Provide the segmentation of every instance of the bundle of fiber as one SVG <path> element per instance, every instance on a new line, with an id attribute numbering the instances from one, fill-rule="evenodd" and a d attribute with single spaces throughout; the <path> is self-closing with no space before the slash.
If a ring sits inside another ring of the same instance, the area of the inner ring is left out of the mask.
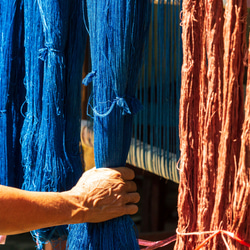
<path id="1" fill-rule="evenodd" d="M 199 26 L 201 18 L 199 15 L 200 14 L 199 1 L 188 1 L 183 1 L 183 12 L 182 25 L 183 31 L 182 35 L 183 47 L 182 83 L 181 87 L 180 110 L 179 126 L 181 159 L 180 164 L 180 178 L 178 204 L 178 211 L 179 215 L 178 228 L 179 232 L 192 232 L 196 229 L 197 211 L 197 187 L 198 183 L 197 174 L 198 166 L 199 162 L 198 157 L 198 146 L 199 140 L 198 136 L 199 126 L 199 105 L 200 95 L 199 90 L 201 63 L 201 52 L 200 48 L 202 43 L 201 39 L 203 32 Z M 174 249 L 193 249 L 195 242 L 195 238 L 193 237 L 188 238 L 179 236 Z"/>
<path id="2" fill-rule="evenodd" d="M 235 179 L 239 159 L 241 130 L 243 118 L 243 80 L 244 70 L 243 61 L 245 49 L 246 21 L 246 1 L 235 1 L 229 0 L 226 5 L 223 37 L 224 41 L 224 51 L 222 47 L 222 26 L 223 20 L 222 1 L 207 0 L 209 1 L 183 1 L 183 48 L 184 58 L 182 72 L 182 87 L 180 107 L 180 142 L 181 152 L 180 175 L 180 184 L 178 206 L 179 217 L 177 242 L 174 249 L 199 249 L 205 245 L 209 249 L 222 249 L 228 245 L 224 236 L 220 238 L 221 229 L 228 234 L 237 232 L 232 230 L 232 208 L 233 188 L 239 177 Z M 214 233 L 214 238 L 209 241 L 204 239 L 210 233 Z M 201 93 L 192 92 L 194 87 Z M 198 124 L 191 124 L 194 119 Z M 192 67 L 197 64 L 198 69 Z M 195 118 L 191 115 L 195 113 Z M 195 57 L 198 52 L 199 56 Z"/>
<path id="3" fill-rule="evenodd" d="M 239 153 L 240 151 L 242 124 L 244 116 L 243 109 L 243 81 L 244 71 L 243 59 L 245 55 L 246 37 L 246 16 L 247 14 L 246 1 L 237 1 L 231 0 L 227 2 L 225 13 L 225 17 L 223 34 L 224 40 L 223 76 L 223 102 L 221 133 L 218 152 L 218 166 L 215 173 L 217 175 L 215 200 L 211 222 L 210 230 L 215 230 L 220 229 L 229 230 L 233 186 L 235 181 L 235 176 L 239 159 Z M 215 247 L 220 248 L 219 237 L 215 237 L 213 245 Z"/>
<path id="4" fill-rule="evenodd" d="M 250 168 L 249 164 L 250 150 L 250 136 L 249 132 L 250 126 L 250 91 L 250 52 L 248 49 L 248 72 L 246 93 L 245 108 L 245 115 L 241 139 L 241 145 L 239 162 L 238 167 L 236 174 L 233 192 L 230 223 L 230 231 L 241 237 L 241 238 L 249 241 L 250 237 L 250 202 L 249 204 L 250 196 Z M 248 247 L 244 246 L 236 241 L 230 240 L 230 249 L 240 250 L 249 249 Z"/>
<path id="5" fill-rule="evenodd" d="M 81 127 L 81 97 L 82 67 L 85 53 L 87 38 L 87 32 L 83 20 L 83 9 L 81 0 L 75 0 L 71 2 L 69 25 L 69 32 L 65 56 L 66 62 L 66 72 L 65 95 L 65 101 L 64 105 L 65 113 L 65 134 L 64 141 L 65 153 L 68 157 L 70 163 L 72 167 L 73 172 L 68 173 L 66 181 L 67 186 L 66 189 L 71 188 L 78 180 L 83 172 L 82 165 L 82 159 L 81 150 L 79 150 Z"/>
<path id="6" fill-rule="evenodd" d="M 214 170 L 218 163 L 218 149 L 220 136 L 221 124 L 222 100 L 222 52 L 223 50 L 221 41 L 222 35 L 222 26 L 223 6 L 221 1 L 206 0 L 204 3 L 206 12 L 204 14 L 204 30 L 203 37 L 204 41 L 203 48 L 202 69 L 201 73 L 203 79 L 200 85 L 199 123 L 200 128 L 199 135 L 199 166 L 197 176 L 198 174 L 197 197 L 198 201 L 197 206 L 197 230 L 202 232 L 210 230 L 210 221 L 213 211 L 216 176 Z M 198 241 L 203 241 L 205 236 L 201 234 Z"/>
<path id="7" fill-rule="evenodd" d="M 86 77 L 86 81 L 92 78 L 93 82 L 93 92 L 90 100 L 94 118 L 94 139 L 95 161 L 97 168 L 106 167 L 117 167 L 125 165 L 132 134 L 132 128 L 133 116 L 141 106 L 135 98 L 138 76 L 142 61 L 142 55 L 144 44 L 148 31 L 150 12 L 150 1 L 138 0 L 121 0 L 123 1 L 109 0 L 88 0 L 87 5 L 92 66 L 92 72 Z M 134 228 L 134 224 L 129 216 L 126 216 L 109 221 L 97 224 L 83 224 L 71 226 L 68 241 L 68 246 L 70 250 L 79 249 L 139 249 Z"/>
<path id="8" fill-rule="evenodd" d="M 21 137 L 22 153 L 22 161 L 24 168 L 24 179 L 23 188 L 27 190 L 32 190 L 31 186 L 34 178 L 35 180 L 34 170 L 37 154 L 38 153 L 37 149 L 38 133 L 41 121 L 42 86 L 43 78 L 43 61 L 39 57 L 39 49 L 42 48 L 44 41 L 41 19 L 38 5 L 32 2 L 34 1 L 24 0 L 24 4 L 25 14 L 24 18 L 25 30 L 25 37 L 24 41 L 25 49 L 25 79 L 24 83 L 26 88 L 26 101 L 27 109 L 25 116 Z"/>
<path id="9" fill-rule="evenodd" d="M 23 34 L 23 0 L 19 0 L 17 1 L 1 1 L 0 6 L 0 69 L 0 132 L 1 139 L 0 150 L 0 184 L 9 186 L 20 187 L 22 183 L 23 173 L 21 163 L 20 143 L 19 142 L 22 124 L 23 124 L 23 117 L 20 110 L 24 101 L 25 89 L 23 85 L 24 71 L 24 57 Z"/>
<path id="10" fill-rule="evenodd" d="M 26 190 L 39 191 L 62 191 L 70 189 L 77 181 L 82 171 L 82 167 L 79 148 L 80 134 L 80 116 L 81 118 L 80 103 L 81 71 L 83 62 L 86 37 L 86 33 L 83 25 L 81 1 L 76 0 L 71 2 L 59 1 L 39 1 L 35 2 L 27 0 L 25 6 L 25 14 L 26 48 L 27 46 L 26 59 L 27 65 L 26 69 L 27 81 L 26 79 L 28 109 L 22 135 L 23 162 L 25 169 L 25 178 L 23 186 Z M 41 249 L 43 244 L 47 241 L 65 240 L 68 233 L 66 224 L 65 226 L 47 228 L 34 231 L 31 233 L 36 237 L 38 244 L 38 248 Z"/>

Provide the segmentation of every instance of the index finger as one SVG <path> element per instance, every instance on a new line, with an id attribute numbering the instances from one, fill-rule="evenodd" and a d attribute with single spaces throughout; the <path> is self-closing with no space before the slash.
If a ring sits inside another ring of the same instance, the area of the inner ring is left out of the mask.
<path id="1" fill-rule="evenodd" d="M 135 172 L 131 169 L 127 167 L 119 167 L 117 168 L 113 168 L 117 171 L 120 172 L 121 176 L 123 180 L 133 180 L 135 177 Z"/>

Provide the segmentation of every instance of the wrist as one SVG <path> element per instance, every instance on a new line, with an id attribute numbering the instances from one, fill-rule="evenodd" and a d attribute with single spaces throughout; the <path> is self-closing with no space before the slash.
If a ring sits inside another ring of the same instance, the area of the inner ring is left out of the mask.
<path id="1" fill-rule="evenodd" d="M 71 191 L 67 191 L 59 193 L 63 201 L 63 205 L 64 203 L 66 207 L 66 209 L 68 212 L 67 214 L 69 215 L 67 219 L 67 223 L 65 224 L 74 224 L 87 222 L 86 220 L 89 209 L 86 207 L 81 203 L 81 199 L 70 190 Z"/>

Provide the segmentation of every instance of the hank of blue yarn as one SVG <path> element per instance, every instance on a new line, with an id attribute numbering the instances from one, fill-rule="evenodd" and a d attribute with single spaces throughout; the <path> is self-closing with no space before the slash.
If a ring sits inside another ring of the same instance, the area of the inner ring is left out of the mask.
<path id="1" fill-rule="evenodd" d="M 145 41 L 148 34 L 148 30 L 150 14 L 150 1 L 140 0 L 123 0 L 119 1 L 113 0 L 87 0 L 88 27 L 90 40 L 92 72 L 85 81 L 88 82 L 92 81 L 93 89 L 91 106 L 94 119 L 94 140 L 95 162 L 97 168 L 108 167 L 115 167 L 124 166 L 126 161 L 132 134 L 132 130 L 133 114 L 140 109 L 139 103 L 134 97 L 137 86 L 138 76 L 141 67 L 143 50 Z M 89 223 L 77 225 L 71 225 L 68 240 L 68 248 L 72 250 L 81 249 L 87 249 L 91 250 L 98 249 L 108 250 L 113 249 L 139 249 L 134 224 L 129 216 L 125 216 L 105 222 L 96 224 Z"/>
<path id="2" fill-rule="evenodd" d="M 39 49 L 44 45 L 44 38 L 42 25 L 38 3 L 34 4 L 33 0 L 24 0 L 24 7 L 25 13 L 24 18 L 25 28 L 25 37 L 24 41 L 25 49 L 25 79 L 24 83 L 26 88 L 26 100 L 24 106 L 27 106 L 27 111 L 23 112 L 25 116 L 21 137 L 22 162 L 24 167 L 24 178 L 23 189 L 30 190 L 36 190 L 35 183 L 33 186 L 33 181 L 35 178 L 35 171 L 36 159 L 38 152 L 37 144 L 38 140 L 39 128 L 41 123 L 42 101 L 42 92 L 43 76 L 44 62 L 39 57 Z"/>
<path id="3" fill-rule="evenodd" d="M 83 20 L 82 16 L 83 16 L 82 0 L 75 0 L 71 2 L 69 25 L 69 30 L 66 49 L 66 71 L 65 104 L 64 106 L 65 110 L 65 140 L 64 138 L 65 151 L 67 154 L 70 163 L 73 169 L 72 173 L 67 175 L 66 182 L 68 186 L 67 189 L 70 188 L 76 184 L 83 172 L 82 165 L 81 152 L 79 149 L 80 136 L 81 122 L 81 104 L 82 70 L 83 63 L 85 55 L 86 44 L 87 40 L 87 32 Z"/>
<path id="4" fill-rule="evenodd" d="M 23 24 L 23 0 L 17 0 L 13 1 L 1 1 L 0 4 L 0 135 L 1 139 L 0 150 L 0 184 L 15 187 L 21 187 L 23 174 L 21 163 L 20 143 L 19 142 L 22 124 L 23 124 L 23 117 L 20 111 L 22 105 L 24 101 L 25 89 L 23 85 L 24 71 L 24 63 Z"/>
<path id="5" fill-rule="evenodd" d="M 41 1 L 25 0 L 25 33 L 26 37 L 25 41 L 26 53 L 25 57 L 26 63 L 26 84 L 27 93 L 26 97 L 27 109 L 24 126 L 22 132 L 22 147 L 23 163 L 25 172 L 23 188 L 27 190 L 36 191 L 64 191 L 70 189 L 77 181 L 82 173 L 82 167 L 79 148 L 80 134 L 80 121 L 81 117 L 80 106 L 81 97 L 80 94 L 82 69 L 86 40 L 86 32 L 83 25 L 81 1 L 77 0 L 71 1 L 53 0 Z M 66 240 L 68 232 L 66 224 L 65 226 L 46 228 L 38 230 L 32 231 L 32 234 L 36 240 L 38 249 L 42 249 L 44 242 L 51 241 Z"/>
<path id="6" fill-rule="evenodd" d="M 94 224 L 90 223 L 73 225 L 69 227 L 70 233 L 72 229 L 73 230 L 78 233 L 75 233 L 74 237 L 69 237 L 68 242 L 68 249 L 72 250 L 81 249 L 95 250 L 100 249 L 127 249 L 139 249 L 138 244 L 136 238 L 136 229 L 132 220 L 129 216 L 125 216 L 120 218 L 111 220 L 103 223 Z"/>

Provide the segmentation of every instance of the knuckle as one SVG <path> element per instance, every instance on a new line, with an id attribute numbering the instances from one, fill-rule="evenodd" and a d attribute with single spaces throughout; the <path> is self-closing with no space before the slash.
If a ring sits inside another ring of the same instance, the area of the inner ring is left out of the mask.
<path id="1" fill-rule="evenodd" d="M 126 187 L 126 184 L 123 182 L 122 182 L 118 184 L 116 188 L 116 189 L 118 192 L 122 192 L 125 191 Z"/>

